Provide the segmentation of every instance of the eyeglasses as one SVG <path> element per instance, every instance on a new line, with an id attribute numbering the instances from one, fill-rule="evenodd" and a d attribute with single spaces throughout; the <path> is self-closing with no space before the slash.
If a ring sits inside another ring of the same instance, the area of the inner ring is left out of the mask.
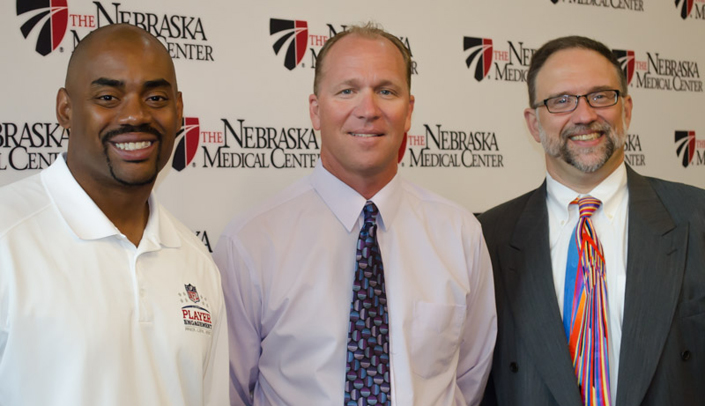
<path id="1" fill-rule="evenodd" d="M 543 100 L 542 104 L 537 104 L 534 108 L 545 106 L 550 113 L 565 113 L 574 111 L 577 107 L 581 97 L 584 97 L 588 104 L 594 108 L 601 108 L 613 106 L 617 103 L 621 92 L 617 90 L 602 90 L 582 95 L 564 95 L 548 98 Z"/>

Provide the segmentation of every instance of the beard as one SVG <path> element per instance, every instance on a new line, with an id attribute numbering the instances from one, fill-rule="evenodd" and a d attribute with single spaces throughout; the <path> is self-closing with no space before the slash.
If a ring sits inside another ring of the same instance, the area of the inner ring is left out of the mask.
<path id="1" fill-rule="evenodd" d="M 620 128 L 615 128 L 605 121 L 600 122 L 596 121 L 586 125 L 576 125 L 565 128 L 558 137 L 550 137 L 538 121 L 538 127 L 541 143 L 546 153 L 550 156 L 564 161 L 584 173 L 592 173 L 602 168 L 615 152 L 623 147 L 626 139 L 625 116 L 623 111 Z M 574 135 L 588 132 L 600 132 L 605 139 L 601 144 L 593 147 L 579 147 L 570 143 L 569 138 Z"/>

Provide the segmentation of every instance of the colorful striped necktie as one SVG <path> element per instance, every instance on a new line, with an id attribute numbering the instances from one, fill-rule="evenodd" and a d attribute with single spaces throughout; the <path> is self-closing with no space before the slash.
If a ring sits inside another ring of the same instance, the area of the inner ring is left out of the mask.
<path id="1" fill-rule="evenodd" d="M 344 406 L 365 406 L 369 405 L 390 406 L 391 402 L 389 367 L 389 326 L 384 276 L 381 254 L 378 243 L 376 219 L 378 211 L 373 202 L 368 201 L 363 209 L 364 221 L 357 241 L 355 275 L 350 313 L 344 402 Z"/>
<path id="2" fill-rule="evenodd" d="M 600 200 L 587 196 L 576 200 L 570 204 L 579 204 L 580 218 L 570 241 L 566 271 L 563 321 L 575 372 L 583 401 L 586 406 L 611 406 L 609 370 L 608 311 L 604 253 L 592 222 L 591 217 L 601 204 Z"/>

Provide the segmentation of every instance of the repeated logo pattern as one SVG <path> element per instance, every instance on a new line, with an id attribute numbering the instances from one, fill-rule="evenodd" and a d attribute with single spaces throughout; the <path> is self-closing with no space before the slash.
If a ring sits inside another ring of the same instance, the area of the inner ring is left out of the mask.
<path id="1" fill-rule="evenodd" d="M 181 137 L 176 146 L 173 157 L 172 166 L 175 170 L 180 171 L 182 170 L 192 162 L 196 154 L 198 148 L 200 136 L 200 129 L 199 118 L 189 117 L 185 117 L 182 124 L 182 128 L 177 132 L 176 136 L 177 140 Z"/>
<path id="2" fill-rule="evenodd" d="M 464 37 L 464 50 L 470 52 L 466 60 L 466 64 L 469 69 L 474 72 L 474 76 L 477 81 L 481 81 L 486 77 L 490 70 L 492 62 L 493 46 L 492 39 L 484 38 Z"/>
<path id="3" fill-rule="evenodd" d="M 627 79 L 627 84 L 631 84 L 634 75 L 635 69 L 635 54 L 633 50 L 619 50 L 615 49 L 611 51 L 617 59 Z"/>
<path id="4" fill-rule="evenodd" d="M 695 153 L 696 147 L 696 137 L 694 131 L 675 131 L 675 142 L 677 147 L 676 152 L 677 156 L 681 157 L 683 167 L 687 167 L 692 161 Z"/>
<path id="5" fill-rule="evenodd" d="M 270 35 L 280 34 L 273 45 L 274 52 L 277 56 L 287 42 L 284 65 L 287 69 L 292 70 L 301 62 L 305 53 L 308 39 L 308 25 L 306 21 L 294 20 L 285 20 L 272 18 L 270 21 Z"/>
<path id="6" fill-rule="evenodd" d="M 355 278 L 353 284 L 353 298 L 351 304 L 345 388 L 345 406 L 391 405 L 389 373 L 389 345 L 388 318 L 383 265 L 376 234 L 377 229 L 376 220 L 378 211 L 374 203 L 368 201 L 363 210 L 364 222 L 357 243 Z"/>
<path id="7" fill-rule="evenodd" d="M 23 15 L 27 18 L 21 27 L 22 34 L 26 39 L 35 28 L 40 27 L 35 50 L 44 57 L 57 48 L 61 42 L 66 32 L 69 14 L 68 11 L 67 0 L 17 0 L 16 6 L 17 16 Z"/>
<path id="8" fill-rule="evenodd" d="M 694 0 L 675 0 L 675 3 L 676 7 L 680 9 L 680 15 L 683 20 L 687 19 L 691 12 L 694 4 Z"/>

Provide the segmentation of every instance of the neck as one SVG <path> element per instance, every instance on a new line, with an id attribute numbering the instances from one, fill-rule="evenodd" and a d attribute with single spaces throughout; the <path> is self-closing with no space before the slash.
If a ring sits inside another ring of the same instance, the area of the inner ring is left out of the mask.
<path id="1" fill-rule="evenodd" d="M 618 149 L 608 160 L 602 167 L 593 172 L 587 173 L 582 171 L 563 161 L 553 162 L 546 157 L 546 165 L 548 173 L 558 182 L 581 194 L 587 194 L 600 184 L 620 166 L 624 159 L 624 153 L 623 149 Z"/>
<path id="2" fill-rule="evenodd" d="M 154 183 L 138 186 L 108 185 L 74 176 L 77 181 L 99 208 L 121 233 L 136 246 L 138 246 L 146 227 L 149 216 L 149 209 L 148 200 Z"/>
<path id="3" fill-rule="evenodd" d="M 358 173 L 351 173 L 347 171 L 339 170 L 326 164 L 326 160 L 322 160 L 323 167 L 334 176 L 349 186 L 366 199 L 368 200 L 376 194 L 383 188 L 393 179 L 397 172 L 397 166 L 382 172 Z"/>

